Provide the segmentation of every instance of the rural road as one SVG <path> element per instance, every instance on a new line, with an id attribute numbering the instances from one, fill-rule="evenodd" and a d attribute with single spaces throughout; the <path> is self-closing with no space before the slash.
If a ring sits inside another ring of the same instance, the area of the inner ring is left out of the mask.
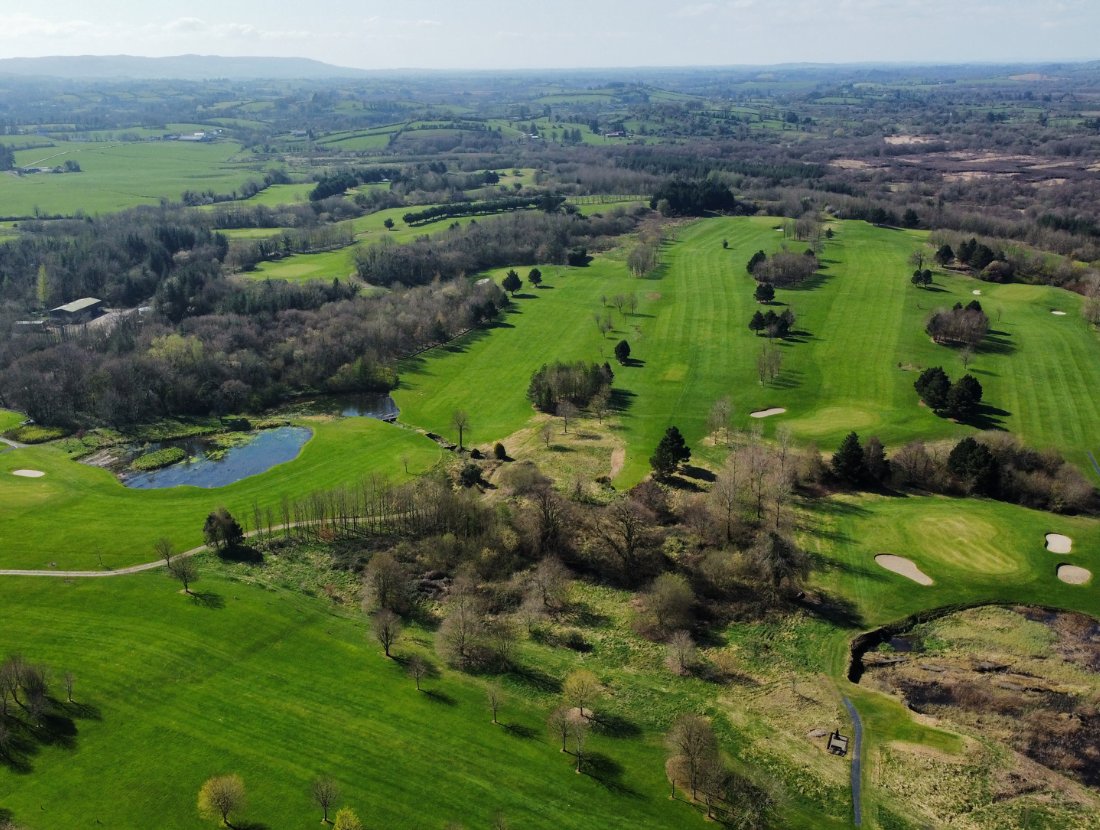
<path id="1" fill-rule="evenodd" d="M 852 756 L 851 779 L 853 795 L 854 819 L 855 826 L 860 827 L 862 822 L 861 807 L 861 762 L 860 755 L 862 739 L 862 724 L 859 714 L 849 699 L 844 698 L 844 702 L 851 716 L 854 727 L 854 732 Z"/>

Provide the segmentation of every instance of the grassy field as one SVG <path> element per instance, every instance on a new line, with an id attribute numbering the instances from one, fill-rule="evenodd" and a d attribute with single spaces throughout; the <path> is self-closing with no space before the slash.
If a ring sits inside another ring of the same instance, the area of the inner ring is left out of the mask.
<path id="1" fill-rule="evenodd" d="M 1007 428 L 1038 447 L 1054 446 L 1080 465 L 1090 444 L 1090 425 L 1100 424 L 1100 344 L 1078 313 L 1080 297 L 1058 289 L 1021 285 L 992 286 L 961 276 L 938 274 L 934 291 L 921 291 L 908 284 L 906 256 L 925 242 L 921 233 L 881 230 L 859 222 L 841 223 L 824 255 L 822 275 L 794 289 L 777 291 L 776 308 L 793 307 L 801 334 L 781 344 L 785 368 L 776 382 L 760 386 L 755 360 L 765 341 L 748 331 L 747 321 L 758 308 L 745 264 L 754 250 L 777 250 L 781 240 L 767 219 L 716 219 L 688 225 L 666 249 L 663 266 L 646 280 L 631 279 L 619 258 L 600 258 L 584 269 L 545 268 L 547 286 L 538 290 L 526 289 L 500 323 L 404 364 L 402 388 L 395 394 L 407 422 L 444 433 L 456 408 L 474 413 L 475 441 L 492 442 L 519 430 L 532 414 L 524 395 L 531 372 L 551 360 L 609 359 L 615 342 L 625 337 L 632 346 L 632 365 L 614 368 L 623 406 L 619 427 L 630 448 L 620 481 L 632 484 L 648 472 L 647 458 L 666 427 L 675 423 L 691 444 L 705 437 L 707 411 L 717 397 L 732 395 L 741 425 L 750 424 L 749 412 L 775 406 L 789 411 L 764 423 L 769 433 L 777 423 L 788 423 L 798 437 L 832 450 L 849 430 L 878 435 L 890 447 L 914 438 L 939 439 L 974 432 L 974 426 L 957 425 L 922 408 L 912 387 L 919 366 L 941 365 L 955 378 L 964 372 L 953 349 L 932 344 L 923 330 L 923 320 L 935 308 L 972 300 L 977 289 L 994 327 L 970 371 L 983 383 L 987 407 L 975 426 Z M 602 338 L 592 316 L 609 312 L 599 298 L 632 291 L 640 300 L 637 316 L 611 311 L 616 330 Z M 1050 314 L 1052 308 L 1066 310 L 1064 318 Z"/>
<path id="2" fill-rule="evenodd" d="M 397 481 L 406 478 L 400 456 L 408 454 L 410 474 L 422 474 L 439 460 L 441 452 L 437 445 L 417 433 L 367 418 L 351 418 L 332 422 L 313 420 L 303 423 L 315 432 L 296 460 L 217 490 L 186 487 L 152 490 L 127 489 L 106 470 L 75 463 L 57 445 L 42 445 L 0 453 L 0 523 L 4 528 L 4 544 L 0 550 L 0 569 L 42 569 L 54 563 L 61 569 L 117 568 L 152 560 L 152 544 L 161 536 L 169 536 L 180 551 L 202 544 L 202 521 L 209 511 L 222 504 L 241 519 L 251 515 L 252 502 L 275 507 L 284 495 L 293 497 L 358 481 L 376 471 Z M 23 468 L 44 471 L 46 475 L 38 479 L 15 477 L 10 472 Z"/>
<path id="3" fill-rule="evenodd" d="M 162 198 L 178 201 L 183 190 L 230 192 L 251 178 L 262 179 L 262 170 L 234 160 L 241 146 L 235 142 L 193 143 L 170 142 L 102 143 L 79 143 L 55 142 L 57 147 L 16 151 L 16 163 L 21 166 L 58 166 L 69 160 L 77 161 L 84 172 L 60 174 L 0 175 L 0 211 L 5 215 L 30 216 L 36 207 L 43 213 L 69 215 L 79 210 L 94 214 L 116 211 L 141 204 L 155 204 Z"/>

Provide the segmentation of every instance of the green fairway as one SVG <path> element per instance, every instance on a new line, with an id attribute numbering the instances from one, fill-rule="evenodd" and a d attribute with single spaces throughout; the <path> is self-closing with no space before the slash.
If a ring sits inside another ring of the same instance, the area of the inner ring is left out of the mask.
<path id="1" fill-rule="evenodd" d="M 631 343 L 633 365 L 616 368 L 615 389 L 622 392 L 621 428 L 629 453 L 619 481 L 632 484 L 648 472 L 647 459 L 667 425 L 677 425 L 691 444 L 704 437 L 708 410 L 717 397 L 732 395 L 740 425 L 748 426 L 750 411 L 783 406 L 789 413 L 763 422 L 769 434 L 778 423 L 789 423 L 798 437 L 832 450 L 849 430 L 878 435 L 888 447 L 916 438 L 935 439 L 972 433 L 976 426 L 954 424 L 921 407 L 912 386 L 918 366 L 942 365 L 953 378 L 964 373 L 953 349 L 930 343 L 922 324 L 932 309 L 972 300 L 977 289 L 994 325 L 971 370 L 985 387 L 986 410 L 976 427 L 1006 427 L 1037 447 L 1053 446 L 1081 465 L 1100 418 L 1100 344 L 1078 313 L 1080 297 L 1060 289 L 1021 285 L 991 285 L 960 276 L 937 275 L 935 291 L 921 291 L 909 285 L 906 256 L 924 242 L 922 233 L 878 229 L 861 222 L 841 223 L 823 255 L 823 274 L 794 289 L 777 291 L 776 308 L 794 307 L 802 334 L 779 344 L 785 360 L 780 379 L 762 388 L 757 377 L 756 358 L 766 341 L 750 333 L 746 323 L 758 308 L 745 264 L 755 250 L 775 251 L 781 243 L 772 219 L 715 219 L 696 222 L 665 248 L 664 264 L 650 279 L 632 279 L 619 259 L 598 259 L 583 269 L 544 268 L 546 288 L 526 291 L 500 323 L 402 365 L 403 387 L 395 394 L 407 422 L 445 433 L 454 409 L 470 411 L 477 442 L 494 442 L 521 428 L 532 413 L 525 394 L 531 372 L 550 360 L 609 359 L 615 342 L 624 337 Z M 641 299 L 637 316 L 611 311 L 616 330 L 602 338 L 592 315 L 607 312 L 599 297 L 632 291 Z M 1052 307 L 1068 311 L 1064 318 L 1050 314 Z"/>
<path id="2" fill-rule="evenodd" d="M 28 760 L 33 772 L 19 775 L 0 763 L 0 806 L 32 830 L 90 826 L 181 829 L 208 827 L 195 808 L 197 790 L 211 774 L 241 774 L 249 791 L 248 826 L 279 830 L 317 826 L 321 815 L 308 801 L 311 781 L 326 773 L 339 779 L 343 804 L 353 806 L 368 827 L 395 830 L 441 826 L 460 819 L 466 827 L 488 827 L 496 811 L 503 811 L 513 826 L 529 828 L 677 828 L 693 822 L 688 806 L 668 800 L 661 737 L 648 729 L 626 738 L 593 735 L 590 748 L 605 758 L 603 779 L 573 774 L 571 757 L 560 754 L 543 726 L 552 695 L 518 674 L 505 679 L 510 700 L 493 726 L 481 683 L 450 671 L 423 683 L 435 696 L 417 692 L 399 663 L 384 658 L 361 621 L 341 612 L 329 602 L 207 575 L 194 586 L 201 601 L 184 598 L 161 571 L 109 580 L 4 579 L 0 587 L 0 621 L 6 647 L 76 675 L 75 706 L 60 706 L 76 725 L 71 749 L 47 748 Z M 581 658 L 558 648 L 551 687 Z M 396 654 L 423 653 L 429 634 L 415 629 Z"/>
<path id="3" fill-rule="evenodd" d="M 142 204 L 156 204 L 162 197 L 177 202 L 184 190 L 227 192 L 239 188 L 247 179 L 262 179 L 262 168 L 234 160 L 241 147 L 235 142 L 198 143 L 169 141 L 119 143 L 82 143 L 56 142 L 56 147 L 17 151 L 16 159 L 19 166 L 58 166 L 69 160 L 79 162 L 83 173 L 39 173 L 21 176 L 0 175 L 0 215 L 32 216 L 36 207 L 44 214 L 73 215 L 78 209 L 94 214 L 116 211 Z"/>
<path id="4" fill-rule="evenodd" d="M 284 496 L 295 497 L 358 482 L 375 472 L 396 481 L 406 478 L 400 457 L 408 454 L 410 475 L 422 474 L 439 460 L 441 449 L 419 434 L 368 418 L 350 418 L 332 422 L 317 420 L 302 423 L 315 433 L 295 460 L 226 487 L 211 489 L 183 487 L 143 491 L 124 487 L 109 471 L 73 462 L 57 445 L 42 445 L 0 453 L 0 524 L 4 529 L 4 543 L 0 549 L 0 569 L 42 569 L 55 562 L 58 568 L 94 570 L 123 567 L 153 560 L 152 545 L 161 536 L 169 536 L 180 551 L 202 544 L 202 522 L 209 511 L 222 504 L 241 519 L 250 521 L 252 503 L 275 508 Z M 45 472 L 42 478 L 22 478 L 10 474 L 19 468 Z"/>
<path id="5" fill-rule="evenodd" d="M 351 258 L 353 246 L 343 248 L 323 253 L 294 255 L 277 261 L 258 263 L 254 271 L 242 272 L 242 276 L 252 280 L 278 279 L 293 282 L 305 282 L 311 279 L 323 279 L 331 282 L 334 278 L 343 280 L 356 271 Z"/>

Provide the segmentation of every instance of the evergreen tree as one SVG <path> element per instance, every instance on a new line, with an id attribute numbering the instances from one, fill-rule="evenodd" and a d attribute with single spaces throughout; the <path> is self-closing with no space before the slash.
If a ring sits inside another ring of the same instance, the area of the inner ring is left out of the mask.
<path id="1" fill-rule="evenodd" d="M 879 482 L 885 481 L 889 475 L 889 463 L 886 459 L 884 446 L 876 436 L 871 436 L 864 447 L 863 458 L 864 469 L 867 475 L 873 480 Z"/>
<path id="2" fill-rule="evenodd" d="M 689 460 L 691 453 L 677 427 L 673 426 L 667 429 L 650 461 L 655 476 L 660 479 L 666 479 L 673 474 L 679 465 Z"/>
<path id="3" fill-rule="evenodd" d="M 767 327 L 764 319 L 764 315 L 758 310 L 757 310 L 750 321 L 749 326 L 750 330 L 757 334 L 757 335 Z"/>
<path id="4" fill-rule="evenodd" d="M 542 276 L 541 271 L 537 268 L 532 268 L 528 275 L 528 280 L 531 284 L 533 286 L 537 288 L 542 282 Z"/>
<path id="5" fill-rule="evenodd" d="M 953 260 L 955 255 L 950 245 L 944 244 L 939 248 L 933 258 L 942 266 L 945 266 Z"/>
<path id="6" fill-rule="evenodd" d="M 614 352 L 617 360 L 623 365 L 625 365 L 631 353 L 630 346 L 626 340 L 621 340 L 615 347 Z"/>
<path id="7" fill-rule="evenodd" d="M 853 431 L 847 435 L 831 459 L 831 467 L 834 474 L 840 479 L 854 484 L 859 482 L 864 476 L 864 452 L 859 440 L 857 433 Z"/>
<path id="8" fill-rule="evenodd" d="M 775 288 L 767 282 L 758 284 L 754 293 L 754 299 L 759 303 L 769 303 L 773 301 L 775 296 Z"/>
<path id="9" fill-rule="evenodd" d="M 510 269 L 501 284 L 503 289 L 507 291 L 513 296 L 516 294 L 514 293 L 522 288 L 522 281 L 515 270 Z"/>
<path id="10" fill-rule="evenodd" d="M 962 479 L 970 492 L 992 495 L 996 489 L 998 467 L 996 460 L 989 448 L 970 437 L 966 437 L 954 447 L 949 455 L 947 465 L 951 473 Z"/>
<path id="11" fill-rule="evenodd" d="M 935 411 L 943 410 L 947 405 L 947 399 L 950 388 L 949 378 L 941 367 L 932 367 L 924 371 L 913 385 L 921 399 L 927 406 Z"/>
<path id="12" fill-rule="evenodd" d="M 983 391 L 979 382 L 971 375 L 967 374 L 954 383 L 947 394 L 946 407 L 950 416 L 959 419 L 964 419 L 972 414 L 977 405 L 982 399 Z"/>
<path id="13" fill-rule="evenodd" d="M 765 261 L 767 257 L 764 251 L 760 250 L 751 257 L 747 265 L 747 270 L 749 274 L 752 274 L 756 266 L 760 263 Z"/>

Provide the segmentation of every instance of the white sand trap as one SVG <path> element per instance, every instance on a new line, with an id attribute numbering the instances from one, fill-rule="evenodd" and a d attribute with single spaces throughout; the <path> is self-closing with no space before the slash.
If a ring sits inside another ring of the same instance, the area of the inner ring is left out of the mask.
<path id="1" fill-rule="evenodd" d="M 1051 312 L 1051 313 L 1058 316 L 1065 316 L 1067 312 L 1055 310 Z"/>
<path id="2" fill-rule="evenodd" d="M 1072 540 L 1068 537 L 1061 534 L 1051 533 L 1045 536 L 1047 550 L 1055 553 L 1064 554 L 1069 554 L 1072 549 Z"/>
<path id="3" fill-rule="evenodd" d="M 1091 580 L 1091 571 L 1074 565 L 1065 564 L 1058 566 L 1057 575 L 1060 580 L 1066 583 L 1077 585 L 1085 584 Z"/>
<path id="4" fill-rule="evenodd" d="M 972 294 L 973 293 L 975 295 L 981 295 L 981 290 L 973 290 Z"/>
<path id="5" fill-rule="evenodd" d="M 38 478 L 42 477 L 46 474 L 41 471 L 25 469 L 22 469 L 13 471 L 12 475 L 29 478 Z"/>
<path id="6" fill-rule="evenodd" d="M 880 554 L 875 557 L 876 563 L 890 571 L 906 577 L 922 585 L 929 586 L 935 582 L 920 570 L 911 560 L 894 555 Z"/>
<path id="7" fill-rule="evenodd" d="M 764 418 L 788 412 L 783 408 L 769 408 L 771 409 L 757 411 L 750 413 L 750 417 L 755 418 Z"/>
<path id="8" fill-rule="evenodd" d="M 490 283 L 492 281 L 491 278 L 484 278 L 477 281 L 475 285 L 482 285 Z"/>

